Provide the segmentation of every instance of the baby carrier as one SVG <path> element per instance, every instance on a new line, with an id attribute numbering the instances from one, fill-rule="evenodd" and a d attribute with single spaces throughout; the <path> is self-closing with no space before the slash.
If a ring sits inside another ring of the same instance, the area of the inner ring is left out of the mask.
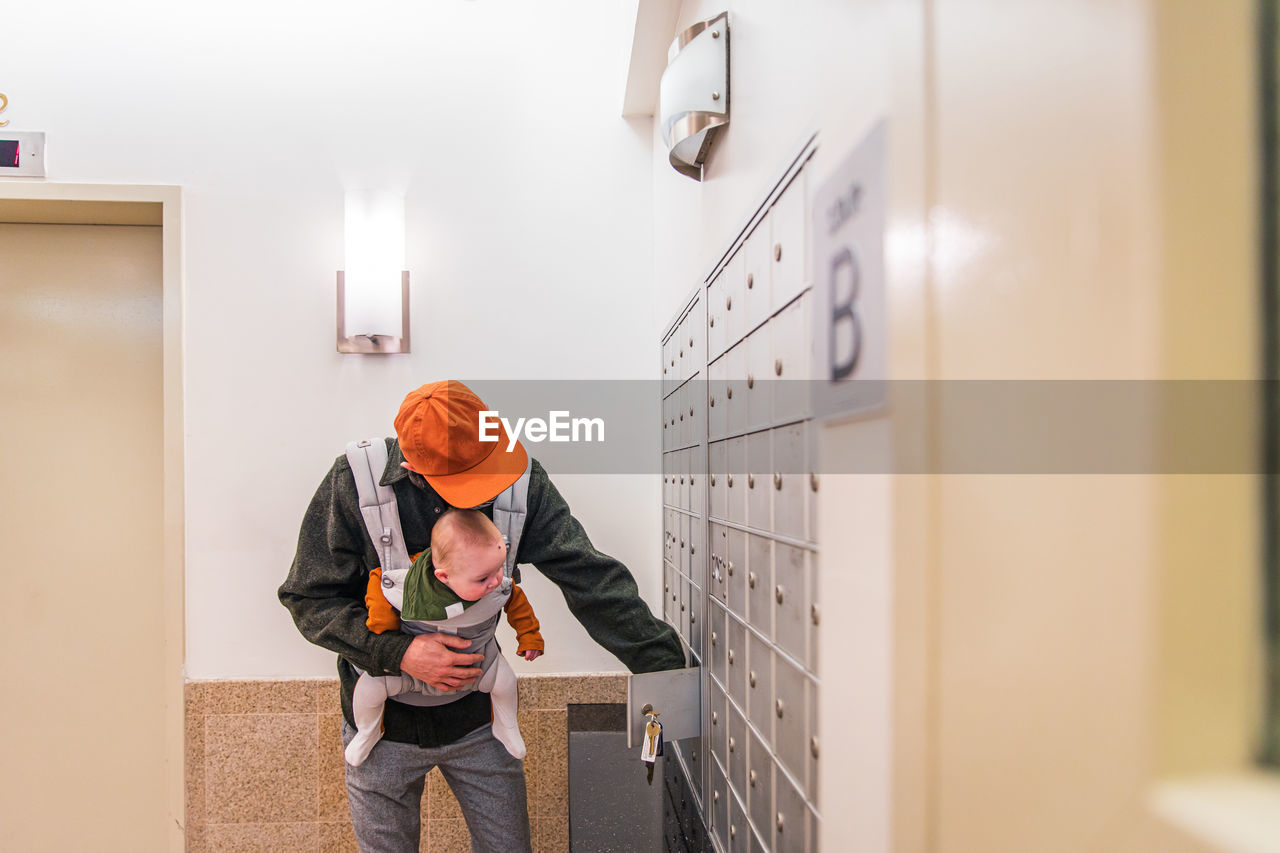
<path id="1" fill-rule="evenodd" d="M 527 497 L 531 463 L 514 484 L 497 496 L 492 507 L 493 521 L 507 543 L 502 585 L 458 614 L 444 620 L 428 621 L 404 620 L 401 628 L 413 634 L 440 632 L 450 634 L 472 641 L 469 648 L 455 650 L 461 653 L 484 653 L 481 670 L 488 675 L 498 652 L 495 629 L 511 591 L 512 577 L 521 534 L 527 513 Z M 403 537 L 394 490 L 380 483 L 387 461 L 387 444 L 383 438 L 349 442 L 345 451 L 356 483 L 362 517 L 382 566 L 382 590 L 389 603 L 398 611 L 402 609 L 404 580 L 412 564 Z M 423 706 L 446 704 L 480 687 L 481 678 L 464 687 L 446 692 L 415 679 L 415 690 L 392 697 L 394 701 Z"/>

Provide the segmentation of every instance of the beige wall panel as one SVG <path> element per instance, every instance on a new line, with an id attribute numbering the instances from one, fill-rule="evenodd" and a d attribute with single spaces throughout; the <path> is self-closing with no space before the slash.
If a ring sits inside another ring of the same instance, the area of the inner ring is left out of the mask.
<path id="1" fill-rule="evenodd" d="M 1248 379 L 1259 375 L 1256 194 L 1260 184 L 1255 153 L 1254 4 L 1245 0 L 1218 1 L 1209 13 L 1204 2 L 1159 3 L 1156 8 L 1159 83 L 1163 238 L 1162 375 L 1182 379 Z M 1176 775 L 1243 769 L 1251 765 L 1260 706 L 1261 661 L 1260 508 L 1261 484 L 1255 476 L 1186 476 L 1165 478 L 1162 493 L 1160 672 L 1158 711 L 1159 771 Z M 1218 440 L 1240 448 L 1258 448 L 1254 410 L 1215 423 Z"/>
<path id="2" fill-rule="evenodd" d="M 1157 212 L 1153 178 L 1158 165 L 1152 143 L 1151 60 L 1148 3 L 1132 0 L 1105 4 L 985 2 L 942 0 L 936 4 L 936 191 L 932 209 L 933 269 L 939 307 L 939 363 L 943 378 L 1145 378 L 1155 365 Z"/>
<path id="3" fill-rule="evenodd" d="M 938 851 L 1022 850 L 1077 851 L 1090 849 L 1100 836 L 1139 809 L 1148 776 L 1151 575 L 1149 542 L 1151 486 L 1147 477 L 950 477 L 941 480 L 942 530 L 938 682 Z"/>
<path id="4" fill-rule="evenodd" d="M 930 223 L 940 379 L 1144 378 L 1157 366 L 1158 236 L 1149 4 L 1135 0 L 1107 4 L 960 2 L 939 1 L 935 8 L 936 181 Z M 941 477 L 937 550 L 937 851 L 1095 850 L 1138 820 L 1150 762 L 1153 589 L 1153 483 L 1145 477 L 1035 476 Z"/>
<path id="5" fill-rule="evenodd" d="M 937 307 L 938 376 L 949 378 L 1247 378 L 1255 368 L 1251 97 L 1252 7 L 1244 2 L 1002 3 L 941 1 L 934 6 L 936 126 L 931 272 Z M 1166 849 L 1143 817 L 1144 793 L 1160 771 L 1226 769 L 1246 763 L 1256 678 L 1255 490 L 1249 477 L 943 477 L 937 531 L 937 848 L 941 851 Z M 1162 442 L 1163 426 L 1145 427 L 1152 443 Z M 1252 441 L 1246 429 L 1231 440 Z"/>
<path id="6" fill-rule="evenodd" d="M 891 677 L 888 684 L 891 768 L 887 782 L 891 805 L 888 851 L 921 853 L 934 839 L 936 796 L 928 773 L 937 747 L 929 668 L 937 637 L 933 604 L 936 536 L 936 478 L 913 474 L 886 477 L 887 524 L 869 539 L 885 538 L 881 560 L 864 567 L 887 578 Z M 923 380 L 936 376 L 935 296 L 930 287 L 928 227 L 933 168 L 929 159 L 931 136 L 928 23 L 929 5 L 924 2 L 891 2 L 884 5 L 887 41 L 890 45 L 888 218 L 885 244 L 887 355 L 890 380 Z M 891 452 L 897 459 L 926 459 L 928 408 L 919 383 L 902 383 L 890 405 Z M 836 426 L 824 437 L 830 445 L 869 441 L 867 425 Z M 831 535 L 836 535 L 843 508 L 839 492 L 822 498 L 831 508 Z M 839 720 L 839 708 L 830 705 L 829 720 Z M 835 834 L 824 849 L 840 849 Z M 824 660 L 839 660 L 835 647 Z"/>
<path id="7" fill-rule="evenodd" d="M 0 647 L 5 648 L 0 694 L 5 729 L 11 733 L 0 788 L 0 816 L 5 846 L 17 850 L 161 850 L 166 840 L 164 757 L 162 522 L 161 236 L 159 227 L 4 225 L 0 227 L 0 450 L 7 488 L 0 492 L 0 535 L 9 609 L 0 624 Z"/>

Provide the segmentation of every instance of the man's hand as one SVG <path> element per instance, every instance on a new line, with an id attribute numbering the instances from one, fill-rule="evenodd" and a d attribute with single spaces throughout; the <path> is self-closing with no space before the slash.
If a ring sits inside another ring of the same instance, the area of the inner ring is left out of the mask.
<path id="1" fill-rule="evenodd" d="M 452 650 L 469 647 L 471 641 L 446 634 L 433 633 L 416 635 L 411 642 L 400 662 L 401 671 L 441 690 L 452 691 L 469 684 L 481 675 L 481 670 L 475 665 L 483 661 L 484 654 L 462 654 Z"/>
<path id="2" fill-rule="evenodd" d="M 526 660 L 531 662 L 544 653 L 540 650 L 530 649 L 521 653 Z"/>

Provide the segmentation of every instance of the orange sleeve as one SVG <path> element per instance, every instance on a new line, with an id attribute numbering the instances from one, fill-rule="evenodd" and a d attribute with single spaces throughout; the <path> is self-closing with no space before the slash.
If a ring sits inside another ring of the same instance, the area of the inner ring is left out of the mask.
<path id="1" fill-rule="evenodd" d="M 513 584 L 511 595 L 505 607 L 508 621 L 517 634 L 518 644 L 517 654 L 530 650 L 544 651 L 544 642 L 539 630 L 539 623 L 526 596 L 518 585 Z"/>
<path id="2" fill-rule="evenodd" d="M 381 590 L 381 580 L 382 572 L 380 567 L 374 569 L 369 576 L 365 599 L 369 614 L 366 623 L 370 631 L 381 634 L 386 631 L 399 629 L 401 623 L 399 615 L 385 597 Z"/>

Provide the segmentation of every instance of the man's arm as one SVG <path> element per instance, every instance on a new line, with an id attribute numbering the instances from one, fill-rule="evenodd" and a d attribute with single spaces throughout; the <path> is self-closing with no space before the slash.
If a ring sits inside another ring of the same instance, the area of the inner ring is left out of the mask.
<path id="1" fill-rule="evenodd" d="M 626 567 L 617 560 L 596 550 L 539 462 L 532 460 L 527 516 L 519 547 L 519 562 L 532 564 L 559 586 L 572 613 L 596 642 L 619 658 L 634 673 L 684 668 L 686 660 L 675 628 L 655 618 L 640 596 L 634 578 Z"/>
<path id="2" fill-rule="evenodd" d="M 399 675 L 401 661 L 413 637 L 401 632 L 372 633 L 366 626 L 367 611 L 364 600 L 369 567 L 364 556 L 367 535 L 362 526 L 354 481 L 344 456 L 339 458 L 318 488 L 303 519 L 293 565 L 278 592 L 280 601 L 290 612 L 300 632 L 309 641 L 340 654 L 360 668 L 374 675 Z"/>

